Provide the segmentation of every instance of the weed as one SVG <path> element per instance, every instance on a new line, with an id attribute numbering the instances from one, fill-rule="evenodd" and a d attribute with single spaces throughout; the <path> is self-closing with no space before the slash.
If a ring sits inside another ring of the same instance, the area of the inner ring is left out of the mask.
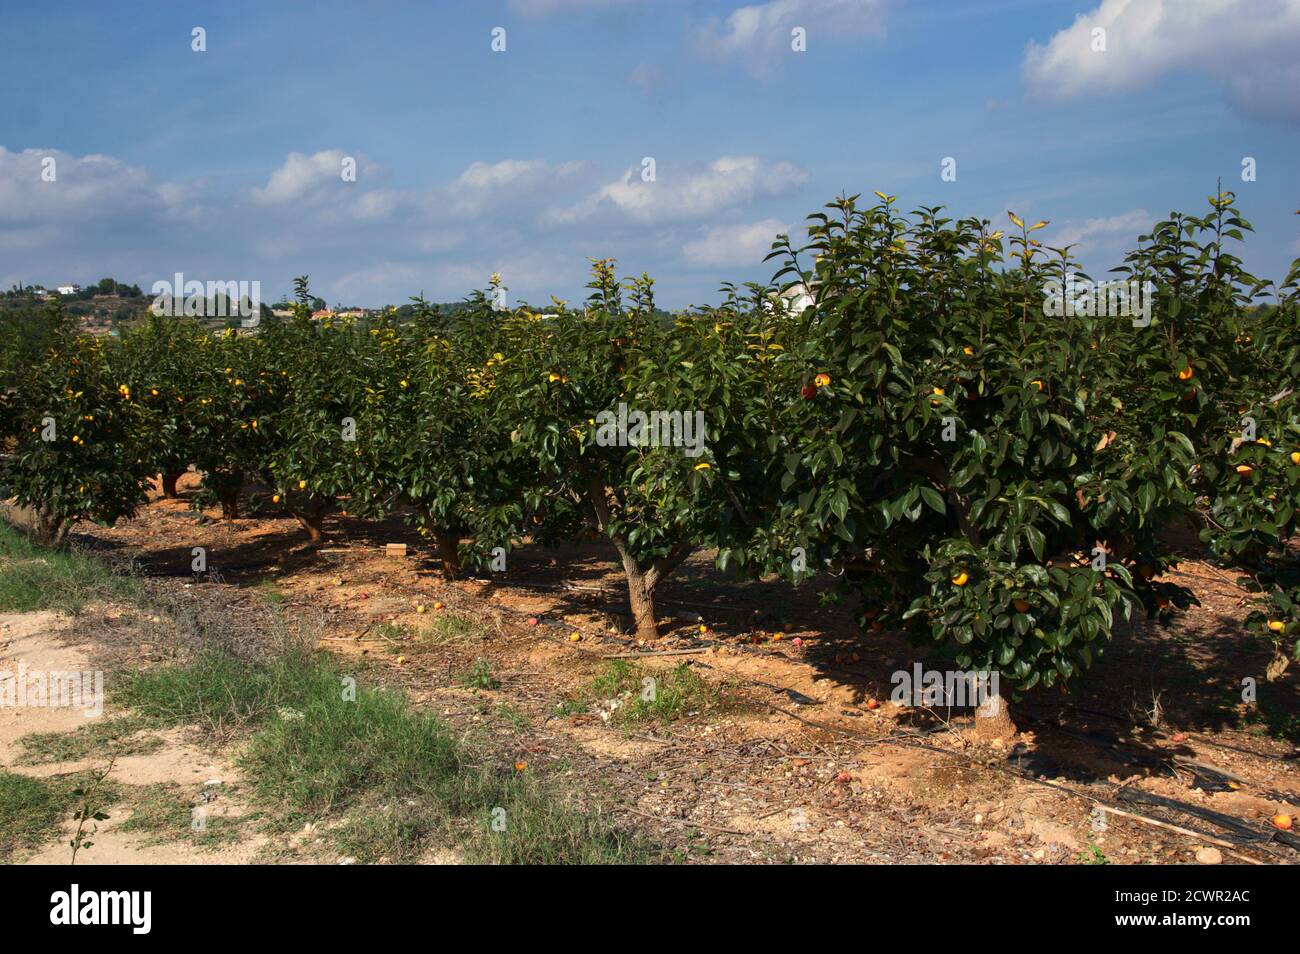
<path id="1" fill-rule="evenodd" d="M 556 710 L 563 714 L 588 711 L 594 708 L 611 721 L 627 724 L 643 723 L 650 721 L 672 721 L 692 712 L 712 707 L 719 701 L 716 689 L 698 675 L 688 663 L 652 673 L 625 660 L 609 660 L 599 674 L 577 693 L 566 698 Z"/>
<path id="2" fill-rule="evenodd" d="M 74 789 L 71 794 L 73 799 L 80 802 L 72 818 L 79 823 L 69 844 L 71 851 L 70 864 L 75 865 L 78 853 L 93 846 L 94 842 L 90 840 L 98 830 L 98 822 L 106 820 L 110 817 L 103 809 L 113 800 L 106 790 L 105 783 L 115 764 L 115 758 L 111 758 L 103 769 L 93 772 L 87 783 Z"/>
<path id="3" fill-rule="evenodd" d="M 130 573 L 117 573 L 110 564 L 74 548 L 68 551 L 48 550 L 38 546 L 10 527 L 0 524 L 0 612 L 29 612 L 49 609 L 78 615 L 89 603 L 136 599 L 142 591 L 139 579 Z"/>
<path id="4" fill-rule="evenodd" d="M 459 680 L 460 684 L 468 688 L 483 690 L 489 690 L 497 688 L 500 683 L 493 677 L 490 663 L 487 659 L 479 657 L 471 667 L 461 673 Z"/>
<path id="5" fill-rule="evenodd" d="M 1080 864 L 1087 865 L 1109 865 L 1110 861 L 1095 843 L 1089 842 L 1088 847 L 1080 852 L 1075 858 Z"/>

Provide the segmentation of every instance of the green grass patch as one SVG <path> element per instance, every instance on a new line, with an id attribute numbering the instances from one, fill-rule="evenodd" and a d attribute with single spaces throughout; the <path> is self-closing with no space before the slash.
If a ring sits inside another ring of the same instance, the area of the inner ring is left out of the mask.
<path id="1" fill-rule="evenodd" d="M 603 669 L 587 684 L 561 701 L 557 708 L 559 714 L 578 714 L 596 709 L 609 713 L 610 721 L 621 724 L 637 724 L 654 721 L 668 722 L 679 719 L 686 715 L 712 708 L 719 704 L 719 692 L 693 670 L 689 663 L 683 663 L 669 669 L 650 671 L 628 660 L 607 660 Z"/>
<path id="2" fill-rule="evenodd" d="M 31 733 L 18 739 L 23 751 L 19 759 L 19 764 L 35 765 L 75 761 L 87 758 L 147 754 L 161 746 L 162 740 L 156 736 L 141 733 L 145 726 L 143 720 L 134 716 L 124 716 L 91 723 L 70 732 L 53 732 Z"/>
<path id="3" fill-rule="evenodd" d="M 263 666 L 240 660 L 219 651 L 207 651 L 186 664 L 118 674 L 114 702 L 131 708 L 149 724 L 167 726 L 192 725 L 212 735 L 224 735 L 245 726 L 261 723 L 282 707 L 303 695 L 303 683 L 312 670 L 305 654 L 286 654 Z M 337 679 L 334 688 L 339 691 Z"/>
<path id="4" fill-rule="evenodd" d="M 478 811 L 475 827 L 466 845 L 466 862 L 485 864 L 564 865 L 619 864 L 645 864 L 663 860 L 662 853 L 642 837 L 628 832 L 603 814 L 580 812 L 557 796 L 554 788 L 527 776 L 518 776 L 496 786 L 498 802 Z"/>
<path id="5" fill-rule="evenodd" d="M 8 860 L 20 851 L 39 847 L 52 837 L 70 808 L 70 789 L 53 781 L 33 778 L 0 770 L 0 860 Z"/>
<path id="6" fill-rule="evenodd" d="M 415 636 L 416 642 L 433 646 L 473 638 L 482 638 L 488 628 L 482 623 L 451 612 L 441 612 L 417 630 Z"/>
<path id="7" fill-rule="evenodd" d="M 0 524 L 0 612 L 28 612 L 50 609 L 77 615 L 90 603 L 140 599 L 142 592 L 140 581 L 134 576 L 117 572 L 105 561 L 78 550 L 56 551 L 39 547 L 8 525 Z"/>
<path id="8" fill-rule="evenodd" d="M 286 597 L 275 580 L 268 578 L 264 578 L 257 583 L 257 590 L 262 599 L 270 606 L 279 606 L 285 603 Z"/>
<path id="9" fill-rule="evenodd" d="M 167 841 L 186 841 L 205 849 L 214 850 L 237 842 L 241 831 L 252 816 L 211 815 L 200 813 L 200 821 L 197 826 L 195 808 L 200 806 L 201 801 L 178 784 L 168 782 L 138 786 L 125 794 L 131 813 L 121 826 L 120 830 L 152 836 L 151 841 L 155 843 Z"/>
<path id="10" fill-rule="evenodd" d="M 261 667 L 210 654 L 186 664 L 142 673 L 129 680 L 116 701 L 135 706 L 142 717 L 170 725 L 192 721 L 206 727 L 246 726 L 253 731 L 237 761 L 247 777 L 251 801 L 267 810 L 271 826 L 287 831 L 306 822 L 343 821 L 325 828 L 338 851 L 362 861 L 416 861 L 432 848 L 457 846 L 478 861 L 508 863 L 595 862 L 632 863 L 650 857 L 651 849 L 620 831 L 606 816 L 578 811 L 558 790 L 508 768 L 494 769 L 432 714 L 413 708 L 400 691 L 360 686 L 351 691 L 329 656 L 289 654 Z M 143 827 L 153 815 L 179 823 L 181 804 L 160 802 L 135 824 Z M 493 826 L 494 808 L 504 811 L 505 827 Z"/>
<path id="11" fill-rule="evenodd" d="M 63 821 L 87 801 L 77 792 L 93 785 L 94 772 L 88 771 L 38 779 L 0 769 L 0 861 L 10 861 L 18 853 L 39 848 L 55 837 Z M 92 810 L 105 811 L 120 802 L 120 788 L 109 780 L 98 785 L 89 800 Z M 93 845 L 85 849 L 84 859 L 93 859 Z"/>
<path id="12" fill-rule="evenodd" d="M 446 825 L 443 818 L 420 807 L 405 804 L 357 806 L 349 815 L 345 823 L 333 833 L 334 843 L 341 854 L 366 864 L 385 862 L 399 864 L 417 863 L 427 851 L 444 840 Z"/>
<path id="13" fill-rule="evenodd" d="M 360 689 L 352 700 L 344 696 L 339 675 L 327 661 L 318 657 L 294 662 L 280 684 L 280 709 L 251 740 L 241 760 L 253 781 L 253 790 L 260 799 L 308 815 L 319 815 L 354 804 L 358 797 L 376 789 L 393 798 L 422 798 L 444 803 L 455 802 L 462 764 L 458 746 L 441 722 L 430 715 L 413 711 L 400 693 L 378 689 Z"/>
<path id="14" fill-rule="evenodd" d="M 414 626 L 393 622 L 381 623 L 370 630 L 371 635 L 385 640 L 387 652 L 410 654 L 460 641 L 483 637 L 488 629 L 483 623 L 449 612 L 441 612 L 422 625 Z"/>

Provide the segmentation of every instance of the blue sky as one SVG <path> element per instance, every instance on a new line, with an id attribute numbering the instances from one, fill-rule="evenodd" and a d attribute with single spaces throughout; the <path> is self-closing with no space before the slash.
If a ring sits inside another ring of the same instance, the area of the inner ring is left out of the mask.
<path id="1" fill-rule="evenodd" d="M 580 298 L 589 256 L 617 257 L 626 273 L 650 272 L 665 307 L 715 301 L 720 282 L 769 279 L 762 257 L 775 232 L 792 229 L 839 192 L 893 192 L 905 208 L 937 203 L 1005 225 L 1007 210 L 1053 222 L 1041 235 L 1049 244 L 1081 241 L 1083 262 L 1098 276 L 1155 220 L 1174 208 L 1200 212 L 1220 175 L 1256 228 L 1243 258 L 1260 275 L 1279 279 L 1299 252 L 1300 0 L 774 0 L 749 4 L 679 0 L 519 0 L 431 3 L 430 2 L 10 3 L 4 15 L 7 82 L 0 88 L 0 282 L 86 283 L 107 275 L 147 285 L 179 271 L 199 280 L 260 280 L 265 298 L 278 297 L 303 272 L 329 302 L 379 306 L 421 292 L 436 300 L 457 300 L 499 270 L 516 299 Z M 940 180 L 943 157 L 957 159 L 957 181 Z M 1241 182 L 1242 158 L 1256 159 L 1257 181 Z M 206 30 L 206 53 L 191 50 L 194 27 Z M 505 52 L 491 50 L 493 28 L 505 28 Z M 806 32 L 806 52 L 790 49 L 795 27 Z M 339 174 L 347 158 L 357 161 L 355 183 Z M 640 179 L 644 158 L 654 158 L 655 181 Z M 1105 29 L 1106 50 L 1092 50 L 1095 28 Z M 51 157 L 56 179 L 41 179 Z"/>

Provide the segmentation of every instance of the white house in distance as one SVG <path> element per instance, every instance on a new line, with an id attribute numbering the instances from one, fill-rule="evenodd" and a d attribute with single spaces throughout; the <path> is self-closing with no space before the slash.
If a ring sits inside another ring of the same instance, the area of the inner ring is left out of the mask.
<path id="1" fill-rule="evenodd" d="M 794 284 L 782 291 L 770 296 L 776 307 L 784 313 L 793 316 L 816 304 L 814 290 L 810 290 L 804 283 L 800 282 Z M 767 306 L 772 308 L 772 303 Z"/>
<path id="2" fill-rule="evenodd" d="M 58 294 L 64 296 L 77 294 L 82 290 L 80 285 L 71 284 L 69 285 L 61 285 L 56 288 Z"/>

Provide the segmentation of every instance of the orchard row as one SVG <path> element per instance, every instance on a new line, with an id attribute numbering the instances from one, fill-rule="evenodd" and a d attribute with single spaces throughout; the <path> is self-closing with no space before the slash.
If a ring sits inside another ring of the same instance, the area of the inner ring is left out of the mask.
<path id="1" fill-rule="evenodd" d="M 3 492 L 38 510 L 42 535 L 59 543 L 72 520 L 130 517 L 158 472 L 167 484 L 192 464 L 203 476 L 202 500 L 237 516 L 241 488 L 256 480 L 319 541 L 323 519 L 335 507 L 368 518 L 399 511 L 437 545 L 447 574 L 529 537 L 549 544 L 601 535 L 618 551 L 639 636 L 654 637 L 656 587 L 696 550 L 715 551 L 718 565 L 745 574 L 835 580 L 835 592 L 858 597 L 864 631 L 899 629 L 940 645 L 962 669 L 997 671 L 1016 691 L 1071 682 L 1105 646 L 1122 617 L 1170 614 L 1196 597 L 1162 577 L 1171 562 L 1170 535 L 1191 528 L 1217 563 L 1235 568 L 1259 603 L 1244 624 L 1289 656 L 1300 649 L 1300 567 L 1290 549 L 1300 507 L 1300 329 L 1296 265 L 1279 286 L 1254 279 L 1232 251 L 1250 227 L 1225 193 L 1201 216 L 1174 214 L 1153 229 L 1115 272 L 1153 289 L 1146 321 L 1044 306 L 1044 292 L 1078 270 L 1068 251 L 1044 247 L 1017 217 L 1008 237 L 978 219 L 946 219 L 938 208 L 900 214 L 892 197 L 841 199 L 811 217 L 808 245 L 777 244 L 774 286 L 725 287 L 722 304 L 669 316 L 655 308 L 650 278 L 619 280 L 610 261 L 595 262 L 586 302 L 500 308 L 500 279 L 449 316 L 418 299 L 411 319 L 312 320 L 305 279 L 293 319 L 265 322 L 253 333 L 211 333 L 184 319 L 149 318 L 118 340 L 81 336 L 54 308 L 32 355 L 5 368 Z M 655 416 L 675 436 L 697 421 L 702 431 L 687 442 L 610 431 L 611 420 Z M 775 290 L 799 283 L 816 305 L 797 312 Z"/>

